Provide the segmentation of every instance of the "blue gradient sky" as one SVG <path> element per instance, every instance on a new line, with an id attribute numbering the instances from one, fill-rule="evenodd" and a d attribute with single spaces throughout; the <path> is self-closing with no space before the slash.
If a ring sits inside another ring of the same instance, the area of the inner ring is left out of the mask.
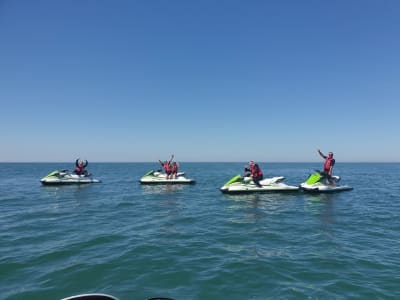
<path id="1" fill-rule="evenodd" d="M 92 161 L 138 162 L 165 159 L 173 152 L 178 161 L 212 161 L 309 162 L 322 160 L 315 150 L 333 151 L 338 162 L 353 161 L 400 161 L 399 116 L 400 104 L 400 2 L 387 0 L 291 1 L 182 1 L 104 1 L 100 0 L 80 1 L 10 1 L 0 1 L 0 135 L 2 139 L 0 150 L 0 162 L 73 161 L 77 156 Z"/>

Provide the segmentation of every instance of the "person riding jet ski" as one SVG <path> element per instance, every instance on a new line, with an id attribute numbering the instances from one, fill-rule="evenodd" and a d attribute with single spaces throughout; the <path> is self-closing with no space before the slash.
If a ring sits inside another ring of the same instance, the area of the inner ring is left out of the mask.
<path id="1" fill-rule="evenodd" d="M 321 157 L 325 159 L 325 162 L 323 166 L 323 170 L 321 173 L 321 175 L 323 175 L 329 183 L 329 184 L 334 185 L 334 182 L 332 178 L 332 174 L 333 168 L 335 164 L 335 160 L 333 157 L 333 152 L 329 152 L 327 157 L 326 155 L 324 155 L 318 148 L 318 152 Z"/>
<path id="2" fill-rule="evenodd" d="M 164 171 L 166 175 L 166 179 L 171 179 L 172 177 L 172 163 L 174 156 L 174 154 L 172 154 L 170 159 L 168 162 L 167 160 L 163 162 L 160 159 L 159 161 L 164 170 Z"/>
<path id="3" fill-rule="evenodd" d="M 87 170 L 84 169 L 88 166 L 88 162 L 86 159 L 85 161 L 81 160 L 78 158 L 75 163 L 76 167 L 73 173 L 79 175 L 89 176 L 90 175 Z"/>
<path id="4" fill-rule="evenodd" d="M 254 161 L 250 161 L 249 164 L 249 168 L 245 167 L 245 172 L 246 172 L 245 176 L 250 177 L 251 177 L 253 181 L 258 187 L 262 187 L 259 181 L 263 179 L 263 173 L 261 169 L 258 164 L 257 165 Z"/>

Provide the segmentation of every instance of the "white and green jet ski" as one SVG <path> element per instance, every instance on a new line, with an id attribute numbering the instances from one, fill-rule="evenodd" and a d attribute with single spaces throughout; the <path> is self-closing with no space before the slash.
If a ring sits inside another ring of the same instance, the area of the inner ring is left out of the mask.
<path id="1" fill-rule="evenodd" d="M 97 179 L 92 178 L 91 174 L 87 173 L 85 174 L 79 175 L 72 173 L 68 173 L 68 171 L 66 170 L 55 170 L 40 180 L 40 182 L 44 185 L 59 185 L 78 184 L 99 183 L 102 181 Z"/>
<path id="2" fill-rule="evenodd" d="M 195 183 L 195 180 L 186 178 L 184 172 L 178 172 L 176 178 L 167 178 L 166 174 L 159 171 L 157 171 L 151 170 L 140 179 L 140 183 L 145 184 L 191 184 Z"/>
<path id="3" fill-rule="evenodd" d="M 318 171 L 316 169 L 316 172 L 310 175 L 306 181 L 300 184 L 300 188 L 306 192 L 323 193 L 346 191 L 352 190 L 353 188 L 347 185 L 340 185 L 339 182 L 341 178 L 338 176 L 331 176 L 332 182 L 333 183 L 329 183 L 325 177 Z"/>
<path id="4" fill-rule="evenodd" d="M 220 188 L 221 192 L 229 194 L 247 193 L 274 192 L 284 192 L 297 191 L 300 189 L 296 186 L 292 186 L 288 185 L 283 182 L 285 177 L 281 176 L 269 178 L 264 179 L 259 181 L 261 187 L 256 186 L 251 177 L 243 177 L 240 175 L 236 175 L 227 182 Z"/>

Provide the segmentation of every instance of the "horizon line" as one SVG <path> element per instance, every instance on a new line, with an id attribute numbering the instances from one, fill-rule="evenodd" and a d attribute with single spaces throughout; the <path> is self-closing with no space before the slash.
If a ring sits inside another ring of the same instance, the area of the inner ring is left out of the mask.
<path id="1" fill-rule="evenodd" d="M 70 161 L 0 161 L 0 163 L 4 164 L 11 163 L 47 163 L 45 164 L 54 163 L 75 163 Z M 179 163 L 245 163 L 248 161 L 179 161 Z M 92 161 L 89 163 L 147 163 L 159 163 L 158 161 L 154 162 L 155 161 Z M 259 161 L 256 163 L 265 163 L 269 164 L 280 163 L 320 163 L 320 161 L 263 161 Z M 400 163 L 400 161 L 341 161 L 335 163 Z"/>

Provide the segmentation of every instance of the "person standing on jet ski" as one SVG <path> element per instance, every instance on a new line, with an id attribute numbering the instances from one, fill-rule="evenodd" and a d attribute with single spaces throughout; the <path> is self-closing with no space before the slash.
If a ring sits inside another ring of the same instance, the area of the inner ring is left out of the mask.
<path id="1" fill-rule="evenodd" d="M 263 179 L 263 173 L 261 169 L 258 164 L 257 165 L 254 161 L 250 161 L 249 164 L 250 177 L 252 177 L 253 182 L 259 187 L 262 187 L 259 181 Z"/>
<path id="2" fill-rule="evenodd" d="M 78 158 L 75 163 L 76 167 L 74 171 L 75 174 L 79 175 L 83 175 L 88 176 L 89 174 L 85 168 L 87 167 L 88 163 L 88 161 L 87 160 L 83 161 Z"/>
<path id="3" fill-rule="evenodd" d="M 163 163 L 160 159 L 159 161 L 163 168 L 165 173 L 166 173 L 166 179 L 170 179 L 171 177 L 172 170 L 171 168 L 171 164 L 174 157 L 174 156 L 172 153 L 171 158 L 169 161 L 164 161 Z"/>
<path id="4" fill-rule="evenodd" d="M 325 159 L 325 164 L 324 162 L 323 170 L 321 174 L 322 175 L 326 178 L 331 185 L 335 184 L 334 183 L 332 179 L 332 176 L 333 168 L 335 164 L 335 160 L 333 157 L 333 152 L 329 152 L 327 157 L 326 155 L 324 155 L 318 148 L 318 152 L 321 157 Z"/>
<path id="5" fill-rule="evenodd" d="M 175 179 L 177 178 L 178 170 L 179 166 L 177 162 L 172 162 L 171 169 L 171 178 Z"/>

